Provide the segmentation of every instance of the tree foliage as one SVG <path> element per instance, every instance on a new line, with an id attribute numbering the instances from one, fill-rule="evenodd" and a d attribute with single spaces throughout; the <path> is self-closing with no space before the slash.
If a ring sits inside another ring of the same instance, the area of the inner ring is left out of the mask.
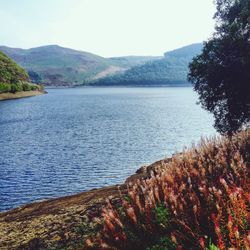
<path id="1" fill-rule="evenodd" d="M 43 90 L 43 86 L 30 83 L 28 73 L 15 62 L 3 53 L 0 50 L 0 93 L 7 93 L 9 92 L 14 93 L 22 91 L 26 91 Z"/>
<path id="2" fill-rule="evenodd" d="M 0 83 L 0 94 L 3 93 L 14 93 L 24 91 L 42 91 L 44 90 L 43 85 L 31 84 L 33 83 L 27 82 L 19 82 L 17 83 L 10 83 L 12 84 L 6 83 Z"/>
<path id="3" fill-rule="evenodd" d="M 195 91 L 199 93 L 199 100 L 203 107 L 215 115 L 215 128 L 221 133 L 226 133 L 230 134 L 245 125 L 248 125 L 250 120 L 250 0 L 216 0 L 217 10 L 214 17 L 216 21 L 216 29 L 214 35 L 209 41 L 205 42 L 202 53 L 193 59 L 192 63 L 189 66 L 189 80 L 193 83 Z"/>
<path id="4" fill-rule="evenodd" d="M 17 83 L 20 81 L 28 81 L 29 79 L 27 72 L 11 59 L 2 52 L 0 50 L 0 82 L 5 83 Z"/>

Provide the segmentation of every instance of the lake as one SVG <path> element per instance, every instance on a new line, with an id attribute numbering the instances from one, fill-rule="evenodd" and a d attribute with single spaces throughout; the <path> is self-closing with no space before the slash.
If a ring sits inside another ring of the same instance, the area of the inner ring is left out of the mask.
<path id="1" fill-rule="evenodd" d="M 0 211 L 6 210 L 33 201 L 70 194 L 122 182 L 142 165 L 149 164 L 155 161 L 171 155 L 199 140 L 201 136 L 215 135 L 212 116 L 202 109 L 196 103 L 198 99 L 191 87 L 148 87 L 132 88 L 106 87 L 87 87 L 85 88 L 59 89 L 48 89 L 48 94 L 35 97 L 0 102 Z"/>

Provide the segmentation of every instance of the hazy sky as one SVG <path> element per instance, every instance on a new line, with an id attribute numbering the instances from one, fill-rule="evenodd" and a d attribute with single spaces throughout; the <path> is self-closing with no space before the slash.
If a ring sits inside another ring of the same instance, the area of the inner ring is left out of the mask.
<path id="1" fill-rule="evenodd" d="M 201 42 L 211 36 L 214 26 L 214 22 L 212 18 L 215 11 L 213 0 L 0 0 L 0 44 L 13 47 L 27 48 L 45 45 L 54 44 L 90 52 L 103 56 L 136 55 L 161 55 L 165 52 L 192 43 Z"/>

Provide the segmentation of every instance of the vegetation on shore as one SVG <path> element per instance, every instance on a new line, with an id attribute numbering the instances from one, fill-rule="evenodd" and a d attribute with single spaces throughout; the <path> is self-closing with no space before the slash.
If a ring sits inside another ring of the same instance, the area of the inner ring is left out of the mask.
<path id="1" fill-rule="evenodd" d="M 224 137 L 201 141 L 198 147 L 193 148 L 173 157 L 172 161 L 168 163 L 162 168 L 153 170 L 150 178 L 138 180 L 134 183 L 128 184 L 126 194 L 120 194 L 119 201 L 108 200 L 106 205 L 101 209 L 97 215 L 90 215 L 91 219 L 96 225 L 96 231 L 92 229 L 92 234 L 85 239 L 85 248 L 94 249 L 146 249 L 150 250 L 175 249 L 250 249 L 250 224 L 249 201 L 250 194 L 248 172 L 250 164 L 250 129 L 236 134 L 232 138 Z"/>
<path id="2" fill-rule="evenodd" d="M 203 239 L 205 245 L 209 250 L 230 249 L 230 245 L 236 249 L 247 249 L 249 242 L 249 232 L 250 228 L 249 219 L 249 179 L 246 175 L 250 165 L 250 129 L 234 134 L 231 139 L 227 137 L 203 140 L 196 146 L 169 159 L 162 160 L 140 170 L 138 176 L 129 179 L 128 186 L 122 184 L 119 189 L 115 186 L 96 189 L 71 196 L 48 200 L 31 204 L 0 214 L 0 248 L 7 249 L 66 250 L 98 249 L 152 249 L 156 250 L 175 249 L 193 249 L 202 249 Z M 123 241 L 120 237 L 124 232 L 127 238 Z M 118 217 L 123 226 L 119 227 Z M 219 237 L 223 237 L 219 245 Z"/>
<path id="3" fill-rule="evenodd" d="M 14 93 L 24 91 L 34 91 L 36 90 L 41 91 L 43 90 L 43 86 L 30 83 L 29 81 L 29 77 L 26 71 L 22 68 L 16 63 L 2 52 L 0 50 L 0 94 L 3 93 Z"/>
<path id="4" fill-rule="evenodd" d="M 217 10 L 215 14 L 216 23 L 216 31 L 211 39 L 204 44 L 201 54 L 195 57 L 190 65 L 189 79 L 198 93 L 200 102 L 204 108 L 213 113 L 215 118 L 215 127 L 217 131 L 228 136 L 206 140 L 202 140 L 200 145 L 175 156 L 163 168 L 152 171 L 150 178 L 138 180 L 128 185 L 125 195 L 120 193 L 120 200 L 114 202 L 109 199 L 96 216 L 92 216 L 92 221 L 96 223 L 97 230 L 90 236 L 85 239 L 85 248 L 92 249 L 131 249 L 159 250 L 168 249 L 200 249 L 205 250 L 250 249 L 250 184 L 249 180 L 250 154 L 250 131 L 249 127 L 250 117 L 249 75 L 250 61 L 250 28 L 250 4 L 249 0 L 216 0 Z M 245 128 L 249 128 L 240 132 L 234 133 Z"/>
<path id="5" fill-rule="evenodd" d="M 0 94 L 3 93 L 13 93 L 25 91 L 43 91 L 43 86 L 41 85 L 34 84 L 27 82 L 21 82 L 17 83 L 13 83 L 9 84 L 5 83 L 0 83 Z"/>

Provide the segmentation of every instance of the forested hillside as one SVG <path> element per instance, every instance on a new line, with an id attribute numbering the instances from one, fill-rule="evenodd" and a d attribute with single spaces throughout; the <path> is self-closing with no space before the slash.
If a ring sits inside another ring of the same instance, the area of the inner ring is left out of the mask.
<path id="1" fill-rule="evenodd" d="M 123 73 L 97 80 L 94 84 L 99 85 L 156 85 L 179 84 L 183 84 L 187 83 L 188 64 L 190 63 L 193 57 L 200 53 L 202 48 L 202 44 L 200 43 L 198 44 L 194 44 L 172 51 L 168 52 L 164 54 L 164 58 L 147 62 L 143 65 L 135 66 L 128 70 Z"/>
<path id="2" fill-rule="evenodd" d="M 14 92 L 24 91 L 35 90 L 40 89 L 40 87 L 36 85 L 29 83 L 29 77 L 26 71 L 15 62 L 2 52 L 0 50 L 0 93 L 5 93 L 9 92 L 16 93 Z"/>
<path id="3" fill-rule="evenodd" d="M 2 52 L 0 50 L 0 82 L 7 83 L 16 83 L 20 81 L 26 81 L 28 80 L 28 76 L 27 72 L 11 59 Z"/>

